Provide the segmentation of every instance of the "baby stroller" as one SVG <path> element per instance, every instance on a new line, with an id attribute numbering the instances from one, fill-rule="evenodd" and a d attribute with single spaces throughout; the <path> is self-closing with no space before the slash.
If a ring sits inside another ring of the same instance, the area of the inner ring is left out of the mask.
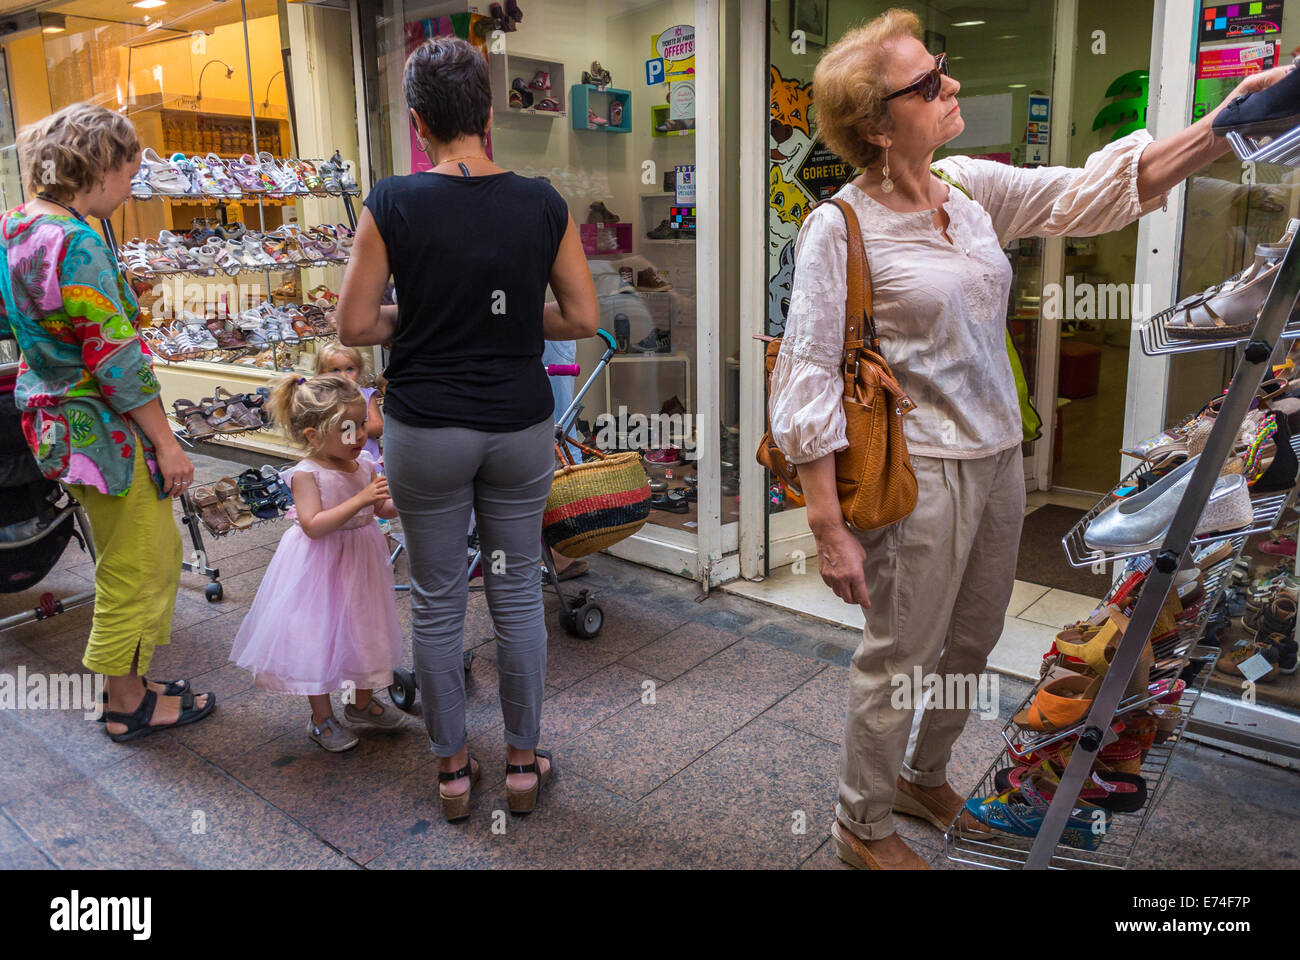
<path id="1" fill-rule="evenodd" d="M 60 484 L 41 475 L 22 432 L 20 411 L 15 407 L 14 394 L 18 363 L 0 363 L 0 593 L 18 593 L 36 586 L 58 562 L 70 539 L 75 539 L 93 560 L 95 556 L 87 517 L 78 502 L 71 498 Z M 94 589 L 60 599 L 47 592 L 41 596 L 38 607 L 0 619 L 0 630 L 48 618 L 94 600 Z"/>
<path id="2" fill-rule="evenodd" d="M 572 599 L 566 595 L 557 572 L 551 547 L 544 541 L 542 547 L 542 557 L 546 570 L 546 578 L 559 598 L 561 606 L 559 618 L 566 631 L 572 635 L 584 639 L 595 639 L 603 625 L 603 612 L 590 590 L 583 588 Z M 567 409 L 557 417 L 555 428 L 556 441 L 560 444 L 569 435 L 582 409 L 582 400 L 617 351 L 616 339 L 602 328 L 597 335 L 605 342 L 606 348 L 591 375 L 578 391 Z M 393 704 L 408 712 L 414 707 L 417 685 L 413 672 L 398 667 L 394 672 L 394 683 L 388 688 Z M 469 535 L 470 553 L 468 557 L 467 575 L 471 580 L 481 572 L 482 555 L 476 531 L 471 530 Z M 577 365 L 548 365 L 548 376 L 578 376 L 581 371 Z M 465 651 L 464 668 L 468 674 L 472 661 L 472 651 Z M 391 556 L 394 561 L 404 548 L 400 543 Z M 410 590 L 408 585 L 398 585 L 397 590 Z"/>

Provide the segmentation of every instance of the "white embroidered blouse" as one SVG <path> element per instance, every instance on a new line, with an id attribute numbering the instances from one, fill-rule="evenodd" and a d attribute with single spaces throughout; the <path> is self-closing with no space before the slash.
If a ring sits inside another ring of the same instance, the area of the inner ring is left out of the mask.
<path id="1" fill-rule="evenodd" d="M 1141 129 L 1090 155 L 1083 170 L 1063 167 L 1019 168 L 983 159 L 953 156 L 934 164 L 968 190 L 972 198 L 951 187 L 943 207 L 949 216 L 948 241 L 934 224 L 931 211 L 900 213 L 889 210 L 850 183 L 836 194 L 850 203 L 859 219 L 873 287 L 874 313 L 885 359 L 917 407 L 904 417 L 904 432 L 911 455 L 959 459 L 990 456 L 1020 444 L 1022 436 L 1018 399 L 1005 345 L 1005 328 L 1012 270 L 1003 246 L 1026 236 L 1090 236 L 1114 230 L 1163 205 L 1165 195 L 1138 202 L 1138 159 L 1152 137 Z M 783 342 L 772 376 L 769 409 L 773 439 L 792 464 L 805 463 L 846 447 L 841 376 L 847 253 L 844 218 L 832 204 L 823 204 L 807 215 L 796 244 L 796 266 Z"/>

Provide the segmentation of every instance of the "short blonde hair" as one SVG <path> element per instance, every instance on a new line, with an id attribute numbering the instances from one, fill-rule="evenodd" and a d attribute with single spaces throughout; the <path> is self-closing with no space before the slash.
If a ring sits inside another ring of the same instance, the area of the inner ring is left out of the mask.
<path id="1" fill-rule="evenodd" d="M 67 199 L 102 180 L 107 174 L 133 159 L 140 150 L 140 144 L 132 123 L 121 114 L 88 102 L 73 104 L 23 128 L 16 139 L 23 187 L 31 197 L 45 191 L 60 199 Z"/>
<path id="2" fill-rule="evenodd" d="M 282 377 L 272 385 L 270 397 L 265 403 L 274 421 L 294 443 L 314 453 L 316 448 L 307 443 L 306 431 L 313 428 L 322 439 L 344 422 L 349 405 L 363 403 L 363 398 L 357 386 L 349 379 L 341 375 L 317 376 L 309 379 L 293 374 Z"/>
<path id="3" fill-rule="evenodd" d="M 889 127 L 884 97 L 890 92 L 883 68 L 886 57 L 885 45 L 890 41 L 908 36 L 921 39 L 921 21 L 910 11 L 894 7 L 864 25 L 848 31 L 825 52 L 815 69 L 813 80 L 813 97 L 816 108 L 819 139 L 835 154 L 856 167 L 866 167 L 880 157 L 882 149 L 862 138 L 855 127 L 865 122 L 874 130 L 885 133 Z"/>
<path id="4" fill-rule="evenodd" d="M 317 348 L 315 363 L 315 372 L 318 376 L 324 374 L 329 366 L 338 358 L 343 358 L 357 368 L 360 376 L 364 376 L 368 370 L 365 356 L 358 348 L 345 345 L 337 341 L 333 341 Z"/>

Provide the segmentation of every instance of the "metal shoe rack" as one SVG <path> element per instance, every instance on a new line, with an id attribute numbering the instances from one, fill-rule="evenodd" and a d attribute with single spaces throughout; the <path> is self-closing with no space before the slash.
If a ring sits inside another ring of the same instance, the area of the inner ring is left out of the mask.
<path id="1" fill-rule="evenodd" d="M 211 566 L 204 543 L 205 523 L 184 494 L 180 498 L 182 513 L 181 522 L 187 529 L 193 548 L 190 560 L 182 559 L 182 571 L 207 577 L 211 581 L 203 589 L 208 602 L 219 602 L 224 596 L 219 569 Z M 355 233 L 357 222 L 351 195 L 345 188 L 340 194 L 293 194 L 280 198 L 272 198 L 269 193 L 252 195 L 258 203 L 259 226 L 264 232 L 265 220 L 263 203 L 265 199 L 326 199 L 328 195 L 341 198 L 349 225 Z M 120 264 L 119 245 L 110 220 L 100 219 L 103 235 L 116 261 Z M 269 292 L 272 272 L 286 272 L 315 264 L 290 264 L 262 270 L 247 268 L 239 273 L 264 273 Z M 212 536 L 223 537 L 284 519 L 282 515 L 274 518 L 256 518 L 251 526 L 242 528 L 233 527 L 224 533 L 207 532 Z M 235 199 L 231 196 L 205 194 L 202 198 L 156 194 L 149 198 L 132 197 L 136 199 L 214 200 Z M 205 442 L 217 442 L 227 438 L 258 432 L 261 428 L 255 427 L 202 438 Z M 192 448 L 194 440 L 181 428 L 172 430 L 178 439 Z M 215 276 L 220 269 L 214 267 L 212 273 L 199 274 L 192 271 L 175 271 L 159 275 L 168 276 L 187 273 L 199 277 Z M 225 206 L 218 202 L 217 206 L 223 226 L 228 222 Z M 280 342 L 271 342 L 277 370 L 281 368 L 277 351 Z M 330 160 L 342 168 L 341 154 L 337 149 Z M 320 265 L 342 265 L 337 261 L 322 261 Z M 168 413 L 169 419 L 176 423 L 175 417 Z M 159 357 L 166 363 L 173 363 L 165 358 Z M 241 199 L 251 199 L 242 193 Z M 327 339 L 322 337 L 300 339 Z"/>
<path id="2" fill-rule="evenodd" d="M 992 836 L 974 835 L 963 828 L 960 814 L 944 835 L 947 857 L 977 866 L 999 868 L 1123 868 L 1128 866 L 1150 812 L 1163 795 L 1168 764 L 1209 677 L 1218 649 L 1199 645 L 1206 619 L 1226 586 L 1228 575 L 1250 533 L 1271 529 L 1290 497 L 1283 494 L 1254 498 L 1254 520 L 1246 529 L 1197 538 L 1194 532 L 1251 404 L 1272 364 L 1285 358 L 1289 337 L 1300 336 L 1300 324 L 1288 324 L 1300 290 L 1300 250 L 1293 235 L 1250 336 L 1241 339 L 1192 341 L 1170 339 L 1162 331 L 1167 312 L 1148 320 L 1139 337 L 1148 356 L 1242 346 L 1241 355 L 1222 407 L 1159 550 L 1147 552 L 1153 557 L 1141 593 L 1109 669 L 1084 720 L 1072 728 L 1044 735 L 1009 724 L 1003 732 L 1007 745 L 969 796 L 978 800 L 999 794 L 994 781 L 997 770 L 1013 765 L 1012 748 L 1021 753 L 1078 736 L 1037 835 L 1031 839 L 994 831 Z M 1200 617 L 1158 648 L 1151 679 L 1189 678 L 1178 696 L 1179 718 L 1170 735 L 1149 750 L 1140 770 L 1148 789 L 1147 800 L 1139 812 L 1114 814 L 1097 850 L 1091 852 L 1061 842 L 1083 786 L 1101 749 L 1116 740 L 1115 719 L 1162 696 L 1158 692 L 1125 700 L 1124 693 L 1178 573 L 1191 565 L 1192 545 L 1228 539 L 1233 544 L 1233 554 L 1204 573 L 1205 598 Z M 1230 143 L 1242 160 L 1300 165 L 1300 127 L 1266 144 L 1229 134 Z M 1089 523 L 1114 500 L 1108 495 L 1062 540 L 1069 562 L 1076 567 L 1121 560 L 1139 553 L 1104 554 L 1086 549 L 1081 538 Z"/>
<path id="3" fill-rule="evenodd" d="M 222 194 L 184 195 L 156 194 L 146 198 L 133 195 L 132 199 L 139 201 L 157 199 L 189 202 L 215 200 L 222 226 L 228 225 L 226 206 L 219 201 L 235 199 L 257 199 L 259 229 L 265 233 L 264 202 L 268 199 L 295 201 L 299 199 L 327 199 L 333 195 L 342 199 L 349 226 L 355 233 L 357 220 L 352 201 L 352 194 L 345 189 L 340 194 L 289 194 L 278 197 L 265 193 L 230 195 Z M 244 267 L 233 276 L 215 266 L 202 272 L 191 270 L 164 271 L 150 275 L 159 277 L 190 276 L 202 279 L 220 275 L 228 277 L 251 273 L 263 275 L 269 295 L 272 273 L 285 273 L 304 268 L 342 265 L 343 261 L 324 260 L 307 263 L 291 263 L 262 268 Z M 120 247 L 110 220 L 100 219 L 103 235 L 119 267 L 126 270 L 120 254 Z M 271 341 L 273 361 L 277 370 L 289 369 L 288 365 L 281 365 L 278 350 L 283 341 Z M 336 150 L 330 161 L 341 168 L 343 162 L 340 151 Z M 165 364 L 186 362 L 158 356 Z M 206 351 L 203 357 L 218 352 L 226 348 Z M 306 337 L 299 340 L 329 339 L 327 337 Z"/>

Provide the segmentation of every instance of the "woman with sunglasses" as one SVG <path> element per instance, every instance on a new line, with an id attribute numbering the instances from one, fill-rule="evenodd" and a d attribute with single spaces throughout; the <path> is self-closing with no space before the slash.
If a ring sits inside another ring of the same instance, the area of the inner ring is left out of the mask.
<path id="1" fill-rule="evenodd" d="M 864 638 L 851 661 L 849 707 L 842 748 L 834 839 L 840 858 L 860 868 L 925 868 L 925 862 L 894 833 L 892 811 L 916 815 L 944 830 L 961 811 L 962 797 L 947 781 L 947 761 L 967 719 L 969 704 L 942 700 L 914 713 L 924 691 L 898 698 L 899 683 L 932 674 L 946 679 L 940 691 L 958 688 L 949 678 L 977 678 L 1000 635 L 1013 586 L 1025 502 L 1019 403 L 1005 347 L 1005 320 L 1012 270 L 1003 248 L 1022 236 L 1090 236 L 1118 229 L 1164 204 L 1169 188 L 1228 149 L 1210 128 L 1217 110 L 1178 134 L 1156 141 L 1142 129 L 1091 155 L 1083 168 L 1024 168 L 954 155 L 934 164 L 935 151 L 962 133 L 964 124 L 945 56 L 932 56 L 919 40 L 920 22 L 908 11 L 892 10 L 843 36 L 821 59 L 813 79 L 821 138 L 837 154 L 863 171 L 836 195 L 851 205 L 860 223 L 874 294 L 875 317 L 887 362 L 916 406 L 903 420 L 919 491 L 916 510 L 895 525 L 865 533 L 850 530 L 842 518 L 835 485 L 834 453 L 846 447 L 840 371 L 846 289 L 846 224 L 839 210 L 827 203 L 810 213 L 802 226 L 782 351 L 773 372 L 769 405 L 773 437 L 801 476 L 822 578 L 841 599 L 865 608 Z M 1250 76 L 1231 96 L 1266 88 L 1286 72 L 1280 69 Z"/>

